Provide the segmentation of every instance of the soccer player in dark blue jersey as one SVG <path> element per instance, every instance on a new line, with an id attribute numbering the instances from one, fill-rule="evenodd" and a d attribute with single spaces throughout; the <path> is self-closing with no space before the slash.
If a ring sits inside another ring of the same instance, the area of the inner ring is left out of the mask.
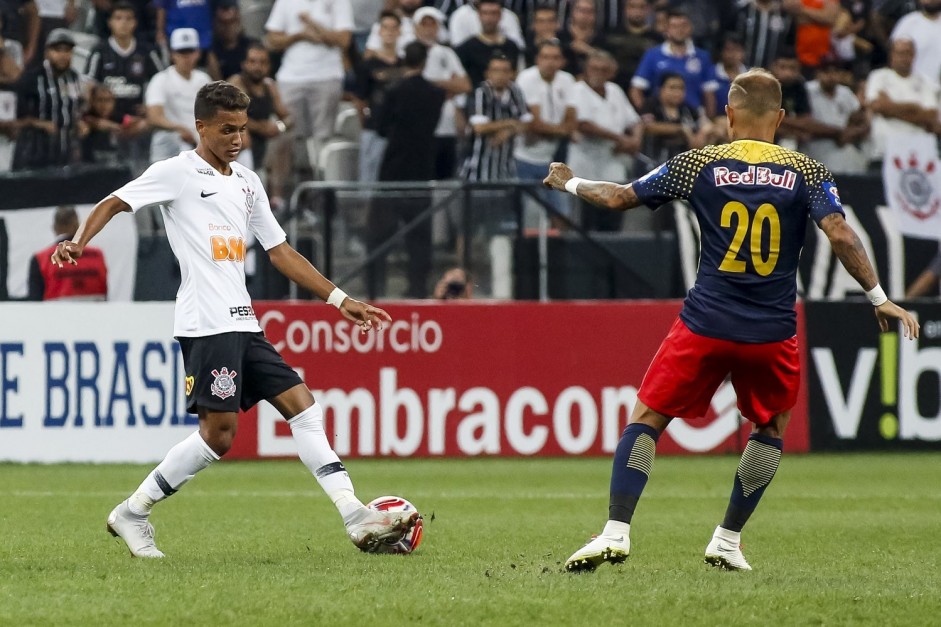
<path id="1" fill-rule="evenodd" d="M 698 275 L 681 312 L 650 365 L 641 386 L 633 413 L 616 449 L 611 480 L 608 522 L 601 533 L 566 560 L 568 571 L 592 570 L 603 562 L 617 563 L 627 558 L 630 548 L 629 532 L 633 513 L 649 476 L 659 436 L 674 417 L 693 418 L 703 416 L 719 384 L 730 375 L 741 412 L 754 426 L 739 464 L 725 517 L 706 548 L 705 562 L 731 570 L 751 570 L 740 549 L 740 532 L 778 469 L 782 448 L 782 438 L 797 396 L 800 369 L 796 330 L 796 274 L 808 217 L 826 234 L 837 257 L 870 297 L 881 330 L 888 331 L 890 321 L 899 320 L 905 337 L 918 338 L 919 325 L 911 314 L 888 300 L 859 239 L 846 220 L 831 172 L 813 159 L 771 143 L 783 116 L 780 82 L 764 69 L 754 69 L 738 76 L 731 85 L 726 110 L 732 143 L 683 152 L 630 185 L 578 179 L 564 163 L 552 163 L 545 184 L 611 210 L 625 210 L 644 205 L 655 208 L 676 198 L 691 202 L 701 229 L 701 251 Z"/>

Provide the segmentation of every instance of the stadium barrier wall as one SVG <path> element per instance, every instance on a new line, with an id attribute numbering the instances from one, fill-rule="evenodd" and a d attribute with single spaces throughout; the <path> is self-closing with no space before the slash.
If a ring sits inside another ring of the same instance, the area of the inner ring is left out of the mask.
<path id="1" fill-rule="evenodd" d="M 809 302 L 805 304 L 808 355 L 805 366 L 810 384 L 809 395 L 811 442 L 812 450 L 890 450 L 941 449 L 941 302 L 915 302 L 902 304 L 918 316 L 922 329 L 919 339 L 910 341 L 896 331 L 879 334 L 869 303 Z"/>
<path id="2" fill-rule="evenodd" d="M 328 431 L 338 452 L 345 458 L 383 456 L 444 456 L 609 455 L 615 448 L 649 361 L 681 308 L 679 301 L 606 303 L 390 303 L 387 307 L 395 322 L 379 333 L 363 334 L 323 303 L 256 302 L 256 312 L 272 342 L 302 375 L 326 410 Z M 35 461 L 139 462 L 160 460 L 169 448 L 195 428 L 195 417 L 185 412 L 182 360 L 177 343 L 171 339 L 172 303 L 107 304 L 93 303 L 45 304 L 4 304 L 0 343 L 0 460 Z M 740 451 L 750 428 L 739 417 L 730 385 L 720 387 L 708 416 L 692 422 L 674 421 L 657 450 L 662 454 Z M 265 404 L 241 417 L 236 445 L 227 457 L 247 459 L 289 456 L 296 452 L 288 427 L 269 405 Z M 802 392 L 785 445 L 791 451 L 808 451 L 807 401 Z"/>

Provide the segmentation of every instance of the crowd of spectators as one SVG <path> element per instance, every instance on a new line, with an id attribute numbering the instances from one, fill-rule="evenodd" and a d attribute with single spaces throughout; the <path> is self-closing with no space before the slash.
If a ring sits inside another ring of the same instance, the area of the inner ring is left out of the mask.
<path id="1" fill-rule="evenodd" d="M 136 175 L 150 164 L 196 145 L 192 106 L 197 90 L 210 80 L 227 79 L 250 94 L 249 141 L 238 160 L 261 173 L 276 209 L 299 179 L 324 173 L 319 157 L 338 131 L 341 110 L 354 114 L 359 151 L 359 170 L 347 175 L 365 182 L 463 178 L 468 181 L 541 180 L 552 160 L 567 160 L 577 172 L 593 178 L 627 181 L 678 152 L 728 139 L 724 110 L 730 81 L 752 66 L 768 67 L 781 81 L 786 115 L 776 140 L 824 162 L 834 173 L 881 173 L 888 138 L 904 135 L 941 136 L 941 0 L 336 0 L 0 0 L 0 172 L 86 164 L 129 164 Z M 394 231 L 421 215 L 429 199 L 418 195 L 400 200 L 379 197 L 369 205 L 367 245 L 377 251 Z M 593 231 L 619 231 L 622 216 L 578 205 L 568 196 L 542 189 L 542 200 L 554 209 L 553 225 L 564 229 L 572 220 Z M 409 229 L 407 296 L 428 295 L 431 224 Z M 381 255 L 369 267 L 368 290 L 373 297 L 385 293 L 385 259 Z M 485 197 L 488 210 L 514 213 L 495 196 Z"/>
<path id="2" fill-rule="evenodd" d="M 724 97 L 733 77 L 753 66 L 769 67 L 783 83 L 787 116 L 778 141 L 805 150 L 840 174 L 879 168 L 886 134 L 902 129 L 941 133 L 937 114 L 941 76 L 941 0 L 485 0 L 274 0 L 259 18 L 256 4 L 225 0 L 0 0 L 0 171 L 80 163 L 132 163 L 137 170 L 195 144 L 191 99 L 208 80 L 229 78 L 252 95 L 250 143 L 240 160 L 266 174 L 275 202 L 286 195 L 300 164 L 316 172 L 318 148 L 330 141 L 341 101 L 353 102 L 361 120 L 360 178 L 377 180 L 390 130 L 378 125 L 388 92 L 408 74 L 403 62 L 406 45 L 417 40 L 429 49 L 421 75 L 446 95 L 434 130 L 432 179 L 464 177 L 470 180 L 536 179 L 550 160 L 565 158 L 588 176 L 622 180 L 685 149 L 725 140 Z M 548 197 L 562 215 L 570 209 L 557 197 Z"/>

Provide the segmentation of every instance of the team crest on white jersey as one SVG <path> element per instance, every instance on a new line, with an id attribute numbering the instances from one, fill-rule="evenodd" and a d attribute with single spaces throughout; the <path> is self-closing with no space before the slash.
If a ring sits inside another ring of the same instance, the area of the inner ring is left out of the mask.
<path id="1" fill-rule="evenodd" d="M 254 191 L 250 188 L 246 187 L 241 189 L 245 194 L 245 201 L 246 211 L 250 214 L 252 211 L 255 200 Z"/>
<path id="2" fill-rule="evenodd" d="M 228 398 L 234 395 L 236 391 L 236 386 L 234 379 L 237 375 L 236 371 L 229 371 L 227 367 L 222 367 L 221 370 L 212 370 L 211 373 L 215 378 L 210 387 L 212 394 L 222 399 Z"/>

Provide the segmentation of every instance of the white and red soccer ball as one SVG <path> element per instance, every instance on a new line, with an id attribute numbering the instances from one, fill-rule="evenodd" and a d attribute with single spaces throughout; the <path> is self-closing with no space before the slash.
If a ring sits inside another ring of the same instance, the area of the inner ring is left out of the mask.
<path id="1" fill-rule="evenodd" d="M 423 521 L 420 517 L 413 527 L 407 532 L 403 538 L 395 542 L 382 543 L 377 553 L 408 554 L 418 549 L 423 537 Z M 382 512 L 413 512 L 417 511 L 414 505 L 404 498 L 396 496 L 381 496 L 368 503 L 367 508 Z"/>

